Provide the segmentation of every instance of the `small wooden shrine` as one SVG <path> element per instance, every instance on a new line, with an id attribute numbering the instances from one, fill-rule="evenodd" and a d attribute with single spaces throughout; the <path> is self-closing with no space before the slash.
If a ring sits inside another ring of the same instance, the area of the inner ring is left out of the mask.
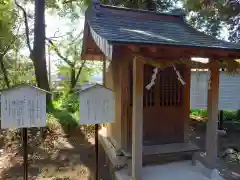
<path id="1" fill-rule="evenodd" d="M 114 171 L 120 166 L 114 165 L 113 161 L 120 157 L 124 156 L 131 170 L 131 175 L 133 180 L 137 180 L 141 179 L 141 172 L 142 166 L 152 162 L 162 163 L 169 160 L 169 158 L 173 160 L 185 157 L 187 153 L 191 155 L 199 149 L 196 146 L 190 143 L 188 137 L 188 123 L 190 108 L 190 72 L 191 68 L 205 68 L 209 69 L 210 75 L 208 97 L 208 117 L 206 150 L 207 154 L 206 161 L 210 168 L 215 168 L 217 153 L 217 130 L 218 108 L 219 80 L 219 67 L 234 68 L 238 67 L 238 63 L 233 60 L 240 57 L 240 46 L 238 45 L 219 40 L 196 30 L 186 22 L 184 13 L 178 10 L 168 13 L 157 13 L 143 10 L 115 7 L 102 5 L 98 2 L 94 2 L 92 6 L 87 9 L 85 17 L 84 37 L 82 55 L 82 59 L 90 59 L 103 61 L 104 65 L 104 85 L 113 90 L 115 98 L 115 121 L 107 126 L 107 139 L 113 146 L 116 150 L 116 155 L 109 155 L 107 148 L 105 148 L 107 156 L 110 160 Z M 209 58 L 209 62 L 205 64 L 191 61 L 191 57 L 198 57 Z M 145 88 L 150 84 L 152 84 L 150 89 Z M 102 146 L 106 147 L 102 141 Z M 124 161 L 123 166 L 127 163 Z M 166 158 L 168 154 L 170 157 Z"/>

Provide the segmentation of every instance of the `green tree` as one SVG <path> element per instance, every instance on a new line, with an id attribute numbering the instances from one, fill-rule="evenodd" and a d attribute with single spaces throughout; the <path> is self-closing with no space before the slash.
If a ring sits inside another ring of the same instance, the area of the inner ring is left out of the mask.
<path id="1" fill-rule="evenodd" d="M 14 85 L 24 83 L 35 84 L 34 67 L 32 62 L 27 58 L 23 56 L 14 56 L 14 53 L 8 53 L 4 58 L 4 63 L 5 67 L 8 72 L 8 76 L 7 77 L 9 81 L 10 85 Z M 2 88 L 6 87 L 6 84 L 4 80 L 4 73 L 0 73 L 0 87 Z"/>
<path id="2" fill-rule="evenodd" d="M 199 29 L 203 29 L 206 33 L 219 37 L 221 33 L 222 28 L 224 27 L 228 30 L 230 34 L 229 39 L 234 42 L 238 42 L 239 40 L 240 24 L 240 1 L 238 0 L 231 0 L 227 1 L 225 0 L 219 0 L 215 1 L 211 0 L 203 0 L 199 1 L 191 0 L 185 0 L 184 2 L 184 6 L 186 9 L 190 14 L 190 23 L 191 23 Z"/>
<path id="3" fill-rule="evenodd" d="M 17 6 L 22 12 L 24 18 L 25 28 L 27 46 L 30 52 L 30 58 L 32 59 L 35 71 L 37 86 L 48 91 L 50 90 L 48 81 L 47 72 L 46 62 L 45 53 L 45 0 L 40 0 L 42 1 L 36 0 L 34 1 L 35 3 L 34 28 L 34 33 L 33 48 L 30 41 L 30 32 L 28 22 L 28 16 L 26 11 L 23 7 L 23 6 L 18 3 L 17 0 L 14 1 Z M 47 103 L 51 103 L 51 98 L 49 94 L 47 96 Z"/>
<path id="4" fill-rule="evenodd" d="M 75 36 L 73 32 L 70 32 L 66 37 L 62 39 L 59 43 L 49 38 L 47 38 L 47 39 L 52 50 L 53 50 L 63 63 L 60 63 L 59 67 L 59 73 L 65 81 L 61 83 L 66 85 L 63 85 L 68 88 L 68 92 L 70 93 L 74 90 L 76 86 L 80 81 L 81 80 L 86 80 L 89 76 L 91 73 L 92 68 L 88 66 L 90 65 L 85 61 L 87 60 L 81 60 L 80 57 L 82 42 L 82 33 L 76 35 Z"/>
<path id="5" fill-rule="evenodd" d="M 0 68 L 4 83 L 4 86 L 10 87 L 10 82 L 8 70 L 6 67 L 7 60 L 6 57 L 7 55 L 18 48 L 20 43 L 19 38 L 20 40 L 19 32 L 19 28 L 20 26 L 18 25 L 19 21 L 16 11 L 15 11 L 11 0 L 4 0 L 0 1 Z"/>

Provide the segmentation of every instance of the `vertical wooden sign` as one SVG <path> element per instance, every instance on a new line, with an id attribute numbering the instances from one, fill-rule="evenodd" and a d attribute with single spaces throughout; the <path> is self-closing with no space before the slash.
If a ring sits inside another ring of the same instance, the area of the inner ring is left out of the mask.
<path id="1" fill-rule="evenodd" d="M 1 129 L 16 128 L 23 128 L 23 144 L 24 156 L 23 154 L 24 162 L 24 180 L 28 180 L 28 165 L 27 160 L 28 162 L 27 143 L 27 128 L 36 127 L 46 127 L 46 95 L 47 91 L 40 89 L 36 87 L 24 84 L 21 84 L 5 90 L 2 90 L 1 95 Z"/>
<path id="2" fill-rule="evenodd" d="M 95 176 L 96 180 L 98 180 L 99 173 L 98 172 L 98 136 L 99 124 L 104 123 L 110 123 L 114 120 L 115 114 L 115 103 L 113 94 L 112 90 L 108 89 L 103 86 L 99 84 L 95 84 L 79 92 L 80 108 L 80 124 L 94 124 L 95 126 L 95 143 L 96 165 L 96 169 Z"/>

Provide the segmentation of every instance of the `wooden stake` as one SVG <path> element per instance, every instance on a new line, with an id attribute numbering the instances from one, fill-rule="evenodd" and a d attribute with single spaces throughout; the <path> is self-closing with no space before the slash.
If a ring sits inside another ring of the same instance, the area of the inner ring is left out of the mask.
<path id="1" fill-rule="evenodd" d="M 98 180 L 99 173 L 99 169 L 97 168 L 99 168 L 98 157 L 98 150 L 99 152 L 98 145 L 98 134 L 99 124 L 95 124 L 95 152 L 96 160 L 95 175 L 95 179 Z"/>
<path id="2" fill-rule="evenodd" d="M 27 180 L 28 178 L 28 150 L 27 146 L 28 142 L 28 135 L 27 135 L 28 133 L 27 128 L 23 128 L 23 145 L 22 143 L 23 147 L 23 152 L 24 168 L 24 180 Z"/>

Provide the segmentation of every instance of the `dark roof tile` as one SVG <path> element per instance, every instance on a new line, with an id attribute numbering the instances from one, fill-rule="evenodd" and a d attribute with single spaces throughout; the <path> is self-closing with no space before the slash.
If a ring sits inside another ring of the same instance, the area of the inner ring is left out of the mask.
<path id="1" fill-rule="evenodd" d="M 172 20 L 167 18 L 158 19 L 154 18 L 142 19 L 136 17 L 138 16 L 129 16 L 127 12 L 132 11 L 135 13 L 144 13 L 147 15 L 152 14 L 152 12 L 146 11 L 126 9 L 124 8 L 119 8 L 100 5 L 97 10 L 93 8 L 88 9 L 86 13 L 86 19 L 89 25 L 94 32 L 102 38 L 106 39 L 110 44 L 121 43 L 157 44 L 166 45 L 191 46 L 196 47 L 218 48 L 225 49 L 240 50 L 240 45 L 231 43 L 225 41 L 219 40 L 214 37 L 210 36 L 198 31 L 184 21 L 180 17 L 176 20 Z M 154 15 L 162 16 L 179 17 L 175 14 L 163 13 L 155 13 Z M 123 12 L 120 14 L 116 14 L 110 12 L 114 12 L 115 10 Z M 106 11 L 106 9 L 110 10 L 112 11 Z"/>

